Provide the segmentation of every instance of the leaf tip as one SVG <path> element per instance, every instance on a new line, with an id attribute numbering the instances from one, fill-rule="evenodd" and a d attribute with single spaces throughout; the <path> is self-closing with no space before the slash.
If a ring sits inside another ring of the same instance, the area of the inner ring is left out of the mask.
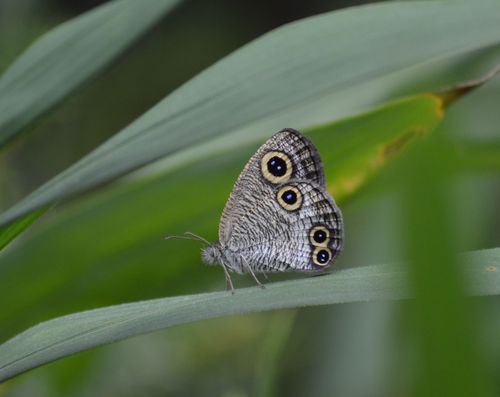
<path id="1" fill-rule="evenodd" d="M 462 83 L 456 85 L 443 90 L 432 95 L 436 96 L 442 100 L 443 104 L 443 109 L 447 107 L 463 96 L 474 90 L 493 78 L 500 72 L 500 64 L 488 73 L 482 77 L 478 79 L 472 80 Z"/>

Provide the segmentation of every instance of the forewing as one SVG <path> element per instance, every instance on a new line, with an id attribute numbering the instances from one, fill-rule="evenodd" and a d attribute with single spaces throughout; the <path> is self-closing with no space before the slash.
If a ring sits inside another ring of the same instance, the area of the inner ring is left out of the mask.
<path id="1" fill-rule="evenodd" d="M 245 217 L 248 212 L 255 211 L 254 207 L 261 205 L 264 197 L 271 197 L 277 186 L 292 180 L 305 180 L 310 181 L 325 189 L 325 180 L 322 163 L 318 152 L 314 145 L 298 131 L 291 129 L 284 129 L 275 134 L 259 148 L 247 163 L 236 182 L 222 214 L 219 229 L 219 240 L 224 245 L 233 246 L 239 244 L 238 237 L 243 229 L 251 225 Z M 269 222 L 273 219 L 261 218 L 260 222 Z"/>

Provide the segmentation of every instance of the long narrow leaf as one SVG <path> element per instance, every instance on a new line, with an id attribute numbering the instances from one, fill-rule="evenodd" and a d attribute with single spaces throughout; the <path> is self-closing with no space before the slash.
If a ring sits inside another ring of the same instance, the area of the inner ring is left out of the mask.
<path id="1" fill-rule="evenodd" d="M 57 359 L 90 348 L 175 325 L 211 318 L 250 312 L 347 302 L 372 301 L 406 298 L 412 296 L 408 290 L 403 266 L 389 265 L 374 265 L 340 271 L 326 276 L 269 284 L 265 290 L 256 287 L 238 290 L 235 295 L 224 292 L 166 298 L 120 305 L 69 315 L 42 323 L 22 333 L 0 346 L 0 381 L 8 379 L 28 370 Z M 467 254 L 465 267 L 468 284 L 468 292 L 472 295 L 500 295 L 500 249 L 492 249 Z"/>
<path id="2" fill-rule="evenodd" d="M 98 185 L 154 160 L 222 134 L 230 132 L 261 119 L 305 104 L 336 91 L 417 65 L 443 59 L 500 43 L 500 4 L 495 2 L 436 2 L 393 3 L 359 7 L 313 17 L 279 28 L 235 52 L 184 85 L 135 122 L 73 166 L 46 184 L 2 215 L 0 221 L 3 225 L 39 207 L 58 199 L 64 198 Z M 434 15 L 441 15 L 439 24 L 435 22 Z"/>
<path id="3" fill-rule="evenodd" d="M 48 209 L 46 208 L 42 208 L 29 214 L 17 220 L 13 223 L 3 228 L 0 228 L 0 251 L 6 246 L 19 234 L 30 225 Z"/>
<path id="4" fill-rule="evenodd" d="M 61 25 L 44 36 L 28 49 L 0 78 L 0 146 L 14 137 L 23 127 L 49 109 L 89 78 L 117 57 L 128 46 L 177 4 L 180 0 L 151 0 L 144 2 L 133 0 L 116 0 L 88 12 Z"/>
<path id="5" fill-rule="evenodd" d="M 413 152 L 405 159 L 406 167 L 402 166 L 406 184 L 404 205 L 405 209 L 401 230 L 405 231 L 405 242 L 409 259 L 409 270 L 415 301 L 410 310 L 414 318 L 412 325 L 417 337 L 418 368 L 417 372 L 419 381 L 415 391 L 415 396 L 428 397 L 439 397 L 446 395 L 468 397 L 472 395 L 489 396 L 486 378 L 481 373 L 480 360 L 473 341 L 475 327 L 469 303 L 464 296 L 464 284 L 456 253 L 457 249 L 453 231 L 452 212 L 449 201 L 450 176 L 448 166 L 450 162 L 441 148 L 448 143 L 437 133 L 431 140 L 415 147 Z"/>

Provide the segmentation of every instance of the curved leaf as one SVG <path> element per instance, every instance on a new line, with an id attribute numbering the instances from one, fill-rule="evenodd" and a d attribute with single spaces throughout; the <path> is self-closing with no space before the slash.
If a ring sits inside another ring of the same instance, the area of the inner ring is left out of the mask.
<path id="1" fill-rule="evenodd" d="M 0 381 L 8 379 L 28 370 L 57 359 L 90 348 L 175 325 L 212 318 L 249 312 L 327 304 L 407 298 L 411 295 L 406 286 L 406 279 L 403 266 L 385 265 L 375 265 L 365 267 L 346 269 L 329 275 L 270 284 L 263 290 L 257 287 L 238 290 L 235 296 L 228 292 L 223 292 L 167 298 L 138 302 L 82 312 L 62 317 L 42 323 L 22 333 L 0 346 Z M 466 271 L 469 293 L 473 295 L 500 295 L 500 248 L 469 253 L 466 257 Z"/>
<path id="2" fill-rule="evenodd" d="M 0 228 L 0 251 L 6 246 L 19 234 L 25 229 L 29 226 L 49 208 L 43 208 L 28 214 L 17 220 L 13 223 L 3 228 Z"/>
<path id="3" fill-rule="evenodd" d="M 45 35 L 21 55 L 0 78 L 0 146 L 4 144 L 30 122 L 53 106 L 89 78 L 112 61 L 134 41 L 177 4 L 180 0 L 156 0 L 145 3 L 132 0 L 115 0 L 88 12 L 61 25 Z"/>
<path id="4" fill-rule="evenodd" d="M 493 2 L 435 2 L 392 3 L 357 7 L 313 17 L 281 27 L 247 45 L 206 70 L 173 93 L 144 115 L 83 159 L 49 182 L 9 210 L 0 217 L 0 225 L 4 225 L 34 209 L 56 200 L 68 197 L 110 180 L 156 159 L 223 134 L 231 132 L 258 120 L 317 100 L 335 91 L 421 64 L 454 56 L 500 43 L 500 4 Z M 434 15 L 441 15 L 439 23 L 435 22 Z"/>

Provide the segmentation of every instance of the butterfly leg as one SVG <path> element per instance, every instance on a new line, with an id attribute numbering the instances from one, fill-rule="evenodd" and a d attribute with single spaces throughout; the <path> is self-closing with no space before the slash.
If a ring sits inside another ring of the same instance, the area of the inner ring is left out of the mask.
<path id="1" fill-rule="evenodd" d="M 231 292 L 233 294 L 235 293 L 234 286 L 233 286 L 231 278 L 226 266 L 224 263 L 221 263 L 225 274 L 226 282 L 226 290 Z"/>
<path id="2" fill-rule="evenodd" d="M 256 282 L 257 284 L 260 288 L 265 289 L 265 287 L 259 280 L 256 276 L 251 267 L 246 261 L 242 258 L 245 265 L 249 272 L 252 276 Z"/>

